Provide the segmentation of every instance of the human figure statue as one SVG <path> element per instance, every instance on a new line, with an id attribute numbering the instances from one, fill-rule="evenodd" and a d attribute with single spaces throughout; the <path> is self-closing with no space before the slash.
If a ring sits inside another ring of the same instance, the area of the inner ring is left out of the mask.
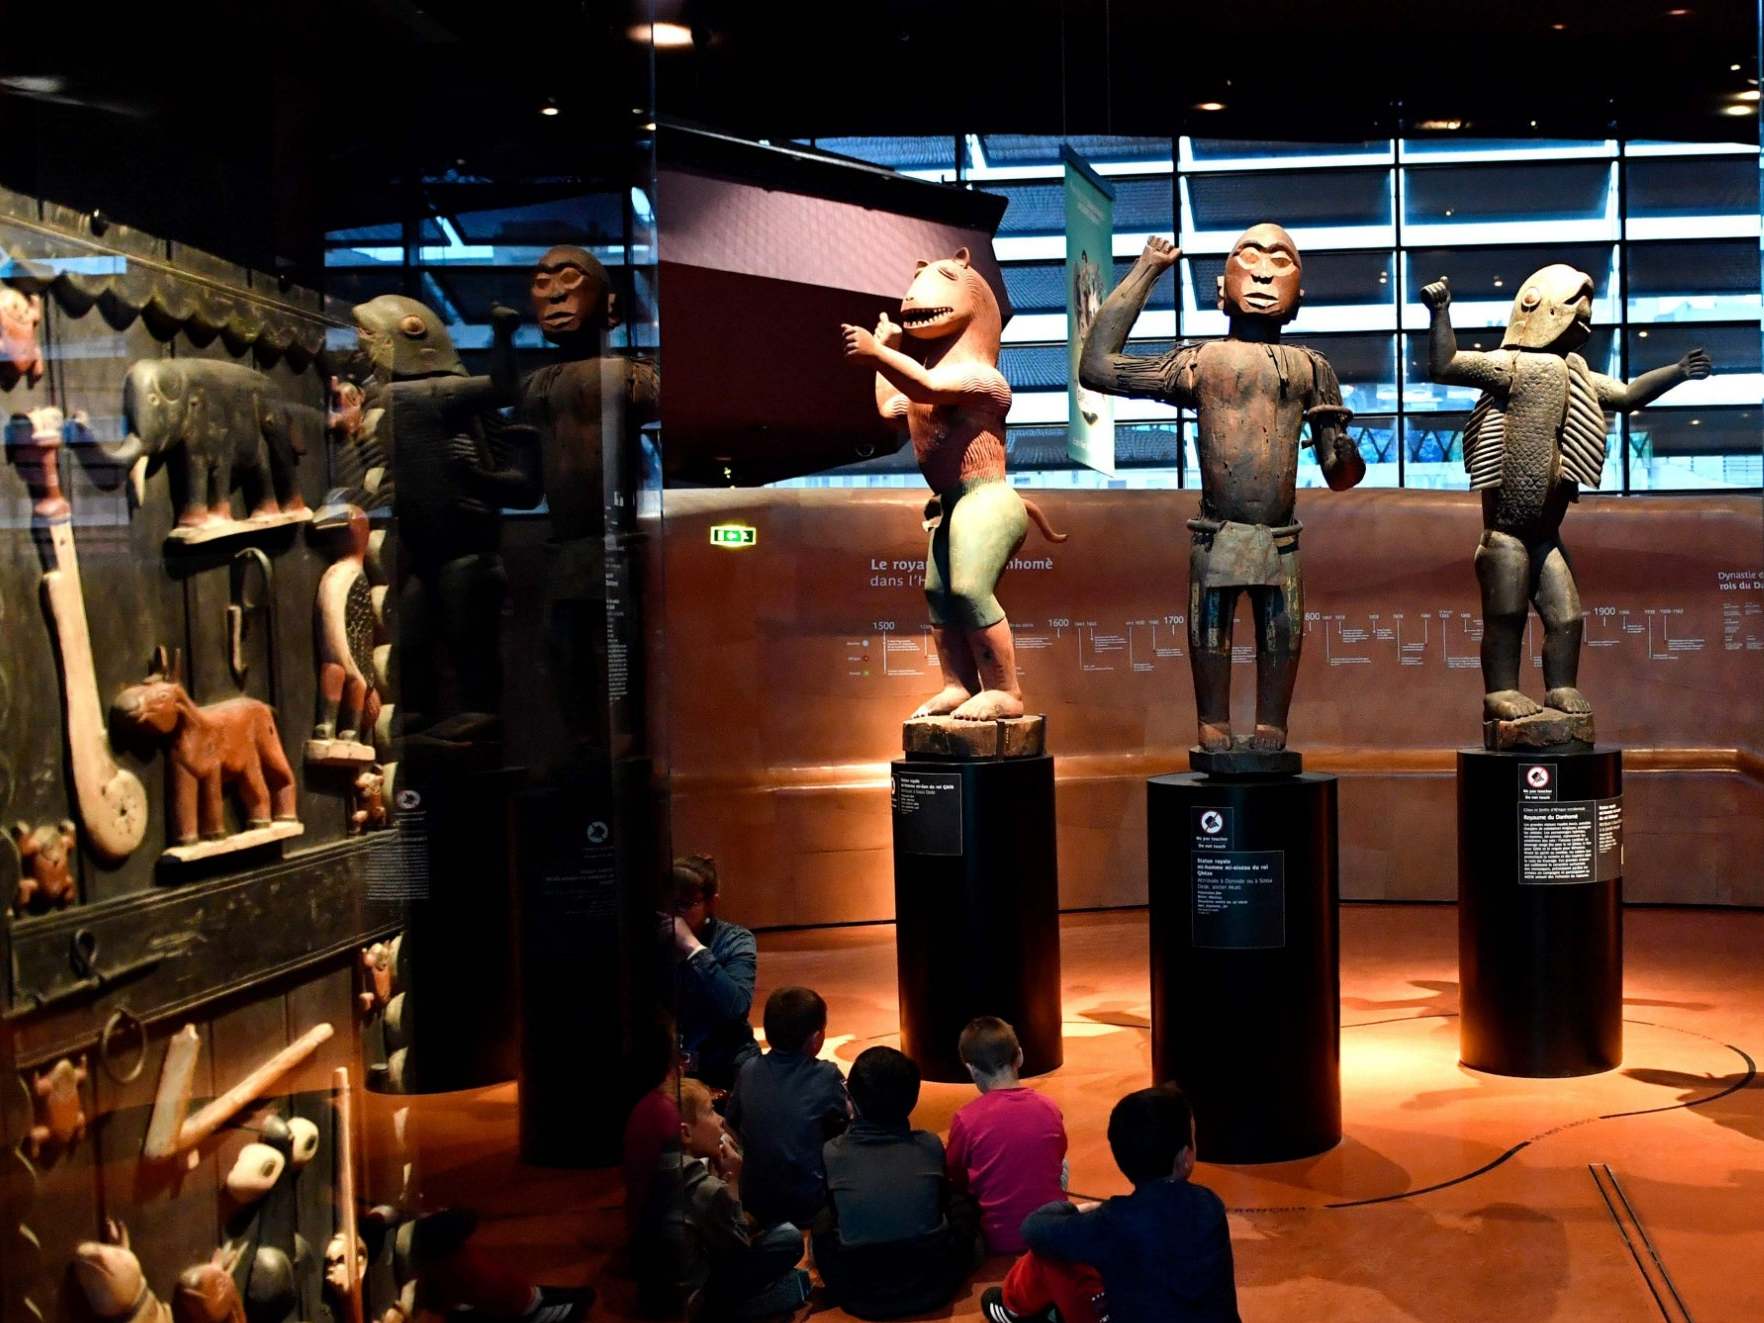
<path id="1" fill-rule="evenodd" d="M 1568 740 L 1547 737 L 1544 742 L 1593 741 L 1592 706 L 1576 685 L 1584 618 L 1572 569 L 1560 536 L 1560 524 L 1580 487 L 1598 488 L 1606 456 L 1606 409 L 1639 409 L 1684 380 L 1708 377 L 1712 362 L 1701 347 L 1626 384 L 1593 371 L 1577 351 L 1588 340 L 1594 285 L 1591 275 L 1556 263 L 1531 274 L 1516 296 L 1500 349 L 1489 352 L 1460 351 L 1449 319 L 1450 289 L 1444 278 L 1421 289 L 1421 298 L 1431 311 L 1428 371 L 1436 383 L 1479 388 L 1482 393 L 1464 429 L 1463 456 L 1472 489 L 1482 493 L 1484 531 L 1474 557 L 1482 604 L 1485 744 L 1490 748 L 1539 744 L 1500 725 L 1543 715 L 1557 728 L 1571 731 Z M 1545 625 L 1542 658 L 1546 693 L 1543 707 L 1520 691 L 1519 680 L 1528 600 Z M 1561 725 L 1561 715 L 1586 719 Z"/>
<path id="2" fill-rule="evenodd" d="M 985 721 L 1022 717 L 1024 710 L 1010 626 L 995 590 L 1007 564 L 1026 536 L 1031 517 L 1049 541 L 1062 541 L 1033 502 L 1024 500 L 1005 478 L 1005 422 L 1011 400 L 1011 389 L 997 367 L 1003 316 L 987 279 L 972 267 L 968 250 L 961 247 L 953 258 L 921 263 L 900 307 L 900 326 L 882 313 L 874 331 L 842 324 L 846 358 L 875 367 L 877 407 L 883 418 L 906 425 L 921 471 L 934 493 L 925 508 L 925 526 L 930 534 L 924 585 L 944 686 L 915 710 L 913 718 L 949 715 L 962 720 Z M 901 350 L 905 337 L 924 346 L 923 363 Z"/>
<path id="3" fill-rule="evenodd" d="M 544 631 L 554 693 L 569 734 L 578 742 L 606 744 L 607 700 L 606 534 L 625 533 L 634 529 L 641 464 L 639 429 L 658 414 L 658 378 L 653 363 L 605 352 L 605 334 L 619 323 L 618 297 L 602 264 L 584 248 L 560 244 L 540 256 L 529 286 L 533 314 L 544 336 L 564 355 L 523 378 L 517 395 L 520 417 L 538 429 L 542 486 L 550 517 Z"/>
<path id="4" fill-rule="evenodd" d="M 1102 306 L 1082 350 L 1080 383 L 1109 394 L 1152 398 L 1196 410 L 1202 487 L 1199 517 L 1192 521 L 1188 634 L 1202 754 L 1241 754 L 1233 763 L 1199 758 L 1196 770 L 1273 770 L 1289 761 L 1263 757 L 1283 750 L 1303 635 L 1302 583 L 1295 487 L 1302 426 L 1307 422 L 1325 480 L 1334 491 L 1351 488 L 1364 476 L 1365 464 L 1344 426 L 1353 414 L 1343 405 L 1335 373 L 1322 353 L 1281 343 L 1282 328 L 1298 311 L 1302 297 L 1300 256 L 1290 236 L 1278 225 L 1263 222 L 1242 233 L 1234 245 L 1218 283 L 1218 301 L 1230 324 L 1224 340 L 1180 343 L 1162 357 L 1131 356 L 1121 350 L 1160 276 L 1178 261 L 1181 251 L 1159 236 L 1151 237 L 1136 264 Z M 1239 596 L 1247 590 L 1253 615 L 1258 663 L 1255 731 L 1246 739 L 1232 735 L 1229 703 L 1233 624 Z"/>

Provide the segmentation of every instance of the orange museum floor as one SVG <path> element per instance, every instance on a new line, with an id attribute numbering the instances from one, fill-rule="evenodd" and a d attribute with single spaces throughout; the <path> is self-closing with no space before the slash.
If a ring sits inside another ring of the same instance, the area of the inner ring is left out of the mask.
<path id="1" fill-rule="evenodd" d="M 1576 1080 L 1523 1080 L 1479 1074 L 1457 1064 L 1455 909 L 1449 906 L 1345 906 L 1342 912 L 1343 1143 L 1317 1158 L 1266 1166 L 1197 1168 L 1228 1206 L 1243 1319 L 1442 1323 L 1458 1320 L 1754 1320 L 1764 1311 L 1764 1087 L 1752 1074 L 1764 1037 L 1764 912 L 1642 909 L 1626 913 L 1625 1055 L 1622 1069 Z M 486 1217 L 480 1236 L 543 1282 L 598 1284 L 597 1319 L 628 1316 L 632 1289 L 609 1266 L 620 1231 L 618 1176 L 523 1167 L 516 1159 L 513 1085 L 424 1099 L 418 1124 L 424 1203 L 468 1203 Z M 1145 912 L 1067 915 L 1062 932 L 1066 1064 L 1031 1084 L 1060 1103 L 1069 1129 L 1072 1189 L 1099 1197 L 1126 1188 L 1110 1159 L 1103 1128 L 1115 1098 L 1150 1081 Z M 761 934 L 760 995 L 789 982 L 817 987 L 830 1006 L 828 1056 L 847 1064 L 867 1045 L 897 1042 L 893 927 L 883 925 Z M 972 1089 L 927 1083 L 914 1123 L 942 1133 Z M 940 1318 L 977 1319 L 980 1290 L 1001 1278 L 1006 1262 L 991 1259 Z"/>

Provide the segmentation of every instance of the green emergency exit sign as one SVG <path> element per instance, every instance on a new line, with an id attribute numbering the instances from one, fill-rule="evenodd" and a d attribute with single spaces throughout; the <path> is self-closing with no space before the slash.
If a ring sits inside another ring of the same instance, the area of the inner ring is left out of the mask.
<path id="1" fill-rule="evenodd" d="M 754 546 L 757 542 L 757 529 L 751 525 L 737 524 L 723 524 L 710 527 L 710 540 L 713 545 L 728 548 L 744 548 Z"/>

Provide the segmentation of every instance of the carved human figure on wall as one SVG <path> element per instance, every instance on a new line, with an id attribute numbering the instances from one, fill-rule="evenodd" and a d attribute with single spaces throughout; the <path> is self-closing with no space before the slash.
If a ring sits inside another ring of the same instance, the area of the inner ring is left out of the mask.
<path id="1" fill-rule="evenodd" d="M 10 389 L 21 381 L 33 386 L 43 377 L 44 367 L 39 340 L 39 329 L 43 314 L 42 298 L 36 294 L 27 295 L 11 286 L 0 285 L 0 389 Z"/>
<path id="2" fill-rule="evenodd" d="M 1025 501 L 1006 479 L 1005 421 L 1011 404 L 1011 389 L 997 367 L 1003 318 L 996 296 L 963 247 L 951 258 L 921 262 L 900 306 L 898 326 L 884 311 L 873 332 L 847 323 L 841 327 L 847 359 L 874 368 L 877 411 L 908 431 L 923 475 L 934 493 L 925 510 L 925 526 L 930 535 L 925 574 L 925 592 L 943 680 L 942 688 L 918 707 L 913 717 L 944 716 L 980 721 L 1020 717 L 1025 713 L 1010 624 L 995 591 L 1008 562 L 1026 537 L 1031 518 L 1050 541 L 1062 541 L 1033 502 Z M 909 342 L 924 353 L 922 361 L 903 350 Z"/>
<path id="3" fill-rule="evenodd" d="M 657 417 L 659 382 L 652 362 L 606 352 L 606 334 L 621 322 L 618 296 L 603 265 L 583 247 L 559 244 L 540 256 L 529 285 L 532 312 L 543 334 L 564 356 L 526 375 L 519 387 L 519 416 L 539 434 L 543 494 L 549 514 L 544 631 L 553 695 L 570 736 L 577 742 L 604 743 L 607 737 L 607 639 L 606 536 L 632 530 L 642 466 L 640 428 Z"/>
<path id="4" fill-rule="evenodd" d="M 1083 349 L 1079 376 L 1086 387 L 1111 394 L 1151 398 L 1197 411 L 1197 449 L 1202 485 L 1199 517 L 1192 521 L 1188 637 L 1202 751 L 1268 754 L 1283 750 L 1303 638 L 1302 579 L 1295 491 L 1301 434 L 1306 422 L 1325 480 L 1334 491 L 1352 487 L 1364 477 L 1365 463 L 1344 428 L 1352 413 L 1344 406 L 1335 373 L 1322 353 L 1282 343 L 1282 329 L 1297 313 L 1303 296 L 1301 255 L 1283 227 L 1263 222 L 1237 238 L 1217 284 L 1219 306 L 1229 320 L 1224 340 L 1180 343 L 1167 354 L 1151 357 L 1124 354 L 1125 341 L 1159 278 L 1178 261 L 1181 251 L 1159 236 L 1149 239 L 1138 261 L 1101 308 Z M 1233 624 L 1239 597 L 1247 592 L 1254 621 L 1257 659 L 1257 699 L 1254 733 L 1235 737 L 1229 716 Z"/>
<path id="5" fill-rule="evenodd" d="M 1578 352 L 1590 335 L 1594 283 L 1590 275 L 1557 263 L 1534 272 L 1520 288 L 1498 351 L 1459 351 L 1450 320 L 1450 287 L 1444 278 L 1423 288 L 1420 299 L 1430 308 L 1429 369 L 1433 381 L 1482 391 L 1464 431 L 1463 456 L 1472 489 L 1482 493 L 1484 531 L 1474 557 L 1485 627 L 1481 645 L 1485 742 L 1490 748 L 1593 740 L 1592 706 L 1576 685 L 1584 619 L 1573 572 L 1560 536 L 1561 520 L 1582 489 L 1599 487 L 1606 451 L 1606 409 L 1640 409 L 1682 381 L 1709 376 L 1712 361 L 1701 348 L 1625 383 L 1593 371 Z M 1536 608 L 1544 626 L 1542 662 L 1546 692 L 1541 706 L 1518 689 L 1528 603 Z"/>

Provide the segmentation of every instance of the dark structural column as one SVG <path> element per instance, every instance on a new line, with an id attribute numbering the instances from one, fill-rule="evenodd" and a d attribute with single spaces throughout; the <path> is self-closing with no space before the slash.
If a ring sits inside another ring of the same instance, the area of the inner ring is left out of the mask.
<path id="1" fill-rule="evenodd" d="M 1534 1077 L 1573 1076 L 1614 1069 L 1622 1058 L 1622 831 L 1621 752 L 1615 748 L 1550 751 L 1459 751 L 1458 761 L 1459 942 L 1461 995 L 1461 1057 L 1464 1065 L 1499 1074 Z"/>
<path id="2" fill-rule="evenodd" d="M 956 1049 L 959 1032 L 976 1015 L 996 1015 L 1012 1023 L 1021 1040 L 1027 1075 L 1049 1072 L 1062 1064 L 1059 928 L 1053 758 L 1043 753 L 1032 757 L 975 760 L 901 759 L 892 764 L 893 829 L 901 1046 L 927 1079 L 951 1083 L 969 1080 Z"/>
<path id="3" fill-rule="evenodd" d="M 1147 783 L 1153 1063 L 1155 1081 L 1175 1081 L 1191 1099 L 1195 1111 L 1198 1157 L 1211 1162 L 1250 1163 L 1286 1160 L 1324 1152 L 1340 1140 L 1337 781 L 1318 774 L 1228 777 L 1184 773 L 1155 777 Z"/>

